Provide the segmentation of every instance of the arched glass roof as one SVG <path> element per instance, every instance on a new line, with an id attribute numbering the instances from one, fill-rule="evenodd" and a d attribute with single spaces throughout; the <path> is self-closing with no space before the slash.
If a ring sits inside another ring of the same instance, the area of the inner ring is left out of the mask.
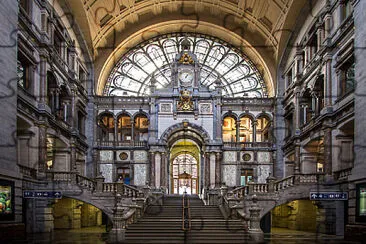
<path id="1" fill-rule="evenodd" d="M 196 55 L 200 65 L 201 73 L 200 82 L 210 90 L 215 90 L 215 81 L 220 77 L 223 87 L 223 95 L 227 97 L 267 97 L 267 92 L 264 81 L 254 64 L 243 54 L 233 47 L 221 40 L 206 35 L 196 34 L 188 34 L 176 33 L 174 34 L 164 35 L 144 42 L 133 48 L 123 56 L 113 69 L 108 78 L 104 91 L 104 95 L 111 96 L 148 96 L 150 91 L 149 88 L 151 76 L 155 76 L 157 89 L 168 88 L 171 82 L 171 66 L 176 56 L 181 50 L 180 43 L 186 36 L 191 43 L 190 50 Z"/>

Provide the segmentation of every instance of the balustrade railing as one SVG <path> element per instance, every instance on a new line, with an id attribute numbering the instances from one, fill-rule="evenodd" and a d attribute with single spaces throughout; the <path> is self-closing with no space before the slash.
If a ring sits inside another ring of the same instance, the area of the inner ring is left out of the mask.
<path id="1" fill-rule="evenodd" d="M 92 180 L 84 176 L 80 175 L 77 174 L 76 177 L 76 183 L 81 186 L 86 188 L 92 191 L 94 191 L 96 186 L 94 185 L 96 185 L 95 181 Z"/>
<path id="2" fill-rule="evenodd" d="M 232 196 L 233 197 L 240 199 L 247 195 L 248 193 L 248 186 L 244 186 L 240 187 L 233 189 L 230 193 Z"/>
<path id="3" fill-rule="evenodd" d="M 345 169 L 338 171 L 335 172 L 334 175 L 335 180 L 347 180 L 348 178 L 352 173 L 352 168 L 349 168 Z"/>
<path id="4" fill-rule="evenodd" d="M 113 183 L 103 183 L 102 192 L 106 192 L 117 193 L 121 194 L 122 196 L 133 197 L 135 198 L 140 197 L 141 193 L 139 190 L 131 186 L 125 185 L 124 183 L 120 182 L 117 182 Z"/>
<path id="5" fill-rule="evenodd" d="M 273 144 L 270 142 L 223 142 L 224 149 L 225 148 L 271 148 Z"/>
<path id="6" fill-rule="evenodd" d="M 253 191 L 253 193 L 267 193 L 269 188 L 268 185 L 269 184 L 263 183 L 265 184 L 252 183 Z M 250 190 L 250 185 L 249 188 Z"/>
<path id="7" fill-rule="evenodd" d="M 37 170 L 36 169 L 21 165 L 17 165 L 19 166 L 20 174 L 22 174 L 24 176 L 32 178 L 36 178 L 37 174 Z"/>
<path id="8" fill-rule="evenodd" d="M 76 175 L 76 172 L 72 172 L 54 171 L 50 171 L 47 173 L 51 174 L 51 180 L 55 182 L 71 182 L 75 179 Z"/>
<path id="9" fill-rule="evenodd" d="M 274 185 L 274 190 L 276 191 L 280 191 L 289 187 L 293 186 L 295 183 L 295 178 L 294 176 L 290 176 L 275 182 Z"/>
<path id="10" fill-rule="evenodd" d="M 98 141 L 97 144 L 101 146 L 106 146 L 111 147 L 115 146 L 126 147 L 147 147 L 147 141 Z"/>

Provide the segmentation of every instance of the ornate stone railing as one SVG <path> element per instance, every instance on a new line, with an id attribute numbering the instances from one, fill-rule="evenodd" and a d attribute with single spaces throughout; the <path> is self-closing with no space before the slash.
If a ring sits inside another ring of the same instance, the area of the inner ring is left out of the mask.
<path id="1" fill-rule="evenodd" d="M 347 180 L 348 178 L 352 173 L 352 168 L 346 168 L 348 169 L 344 169 L 339 171 L 334 172 L 334 176 L 335 180 L 341 181 L 342 180 Z"/>
<path id="2" fill-rule="evenodd" d="M 243 149 L 244 148 L 270 148 L 274 145 L 270 142 L 223 142 L 223 143 L 224 148 L 239 148 Z"/>
<path id="3" fill-rule="evenodd" d="M 269 191 L 269 187 L 268 187 L 269 185 L 265 183 L 263 184 L 257 184 L 259 183 L 255 184 L 256 183 L 252 184 L 254 183 L 250 184 L 249 185 L 249 193 L 253 192 L 254 193 L 267 193 Z"/>
<path id="4" fill-rule="evenodd" d="M 46 172 L 51 175 L 50 178 L 53 182 L 72 182 L 74 179 L 76 182 L 76 174 L 75 172 L 53 171 Z"/>
<path id="5" fill-rule="evenodd" d="M 292 186 L 295 184 L 295 178 L 294 176 L 290 176 L 275 182 L 274 185 L 274 190 L 276 191 L 280 191 Z"/>
<path id="6" fill-rule="evenodd" d="M 37 170 L 36 169 L 21 165 L 17 165 L 19 166 L 20 174 L 21 174 L 26 177 L 35 178 L 36 178 L 37 174 Z"/>
<path id="7" fill-rule="evenodd" d="M 76 177 L 76 183 L 81 186 L 86 188 L 92 191 L 94 191 L 96 187 L 96 182 L 84 176 L 80 175 L 77 174 Z"/>
<path id="8" fill-rule="evenodd" d="M 241 199 L 248 194 L 248 186 L 243 186 L 241 187 L 235 188 L 235 189 L 228 193 L 228 196 L 236 198 Z"/>
<path id="9" fill-rule="evenodd" d="M 123 196 L 132 197 L 134 198 L 141 197 L 142 192 L 141 192 L 137 189 L 131 186 L 126 185 L 123 183 L 115 182 L 117 183 L 103 183 L 102 192 L 108 192 L 121 194 Z"/>
<path id="10" fill-rule="evenodd" d="M 102 146 L 111 147 L 115 146 L 124 147 L 147 147 L 147 141 L 97 141 L 97 145 Z"/>

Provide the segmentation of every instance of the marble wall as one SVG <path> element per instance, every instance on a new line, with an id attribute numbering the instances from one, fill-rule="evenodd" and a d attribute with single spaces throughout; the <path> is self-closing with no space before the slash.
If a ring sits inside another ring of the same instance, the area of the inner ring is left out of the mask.
<path id="1" fill-rule="evenodd" d="M 147 177 L 147 165 L 145 164 L 134 164 L 134 185 L 139 186 L 144 186 L 147 180 L 146 175 Z"/>
<path id="2" fill-rule="evenodd" d="M 235 165 L 223 165 L 223 173 L 222 171 L 223 177 L 223 184 L 224 182 L 227 186 L 232 187 L 238 185 L 236 184 L 237 176 L 237 166 Z"/>
<path id="3" fill-rule="evenodd" d="M 104 177 L 105 179 L 104 183 L 105 182 L 113 182 L 113 165 L 111 164 L 100 164 L 100 171 Z"/>

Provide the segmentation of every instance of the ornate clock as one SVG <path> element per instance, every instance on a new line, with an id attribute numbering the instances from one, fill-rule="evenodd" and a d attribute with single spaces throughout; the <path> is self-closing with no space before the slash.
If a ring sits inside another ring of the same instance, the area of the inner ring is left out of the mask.
<path id="1" fill-rule="evenodd" d="M 181 86 L 187 87 L 192 85 L 194 78 L 194 72 L 190 69 L 183 69 L 179 71 L 178 78 Z"/>

